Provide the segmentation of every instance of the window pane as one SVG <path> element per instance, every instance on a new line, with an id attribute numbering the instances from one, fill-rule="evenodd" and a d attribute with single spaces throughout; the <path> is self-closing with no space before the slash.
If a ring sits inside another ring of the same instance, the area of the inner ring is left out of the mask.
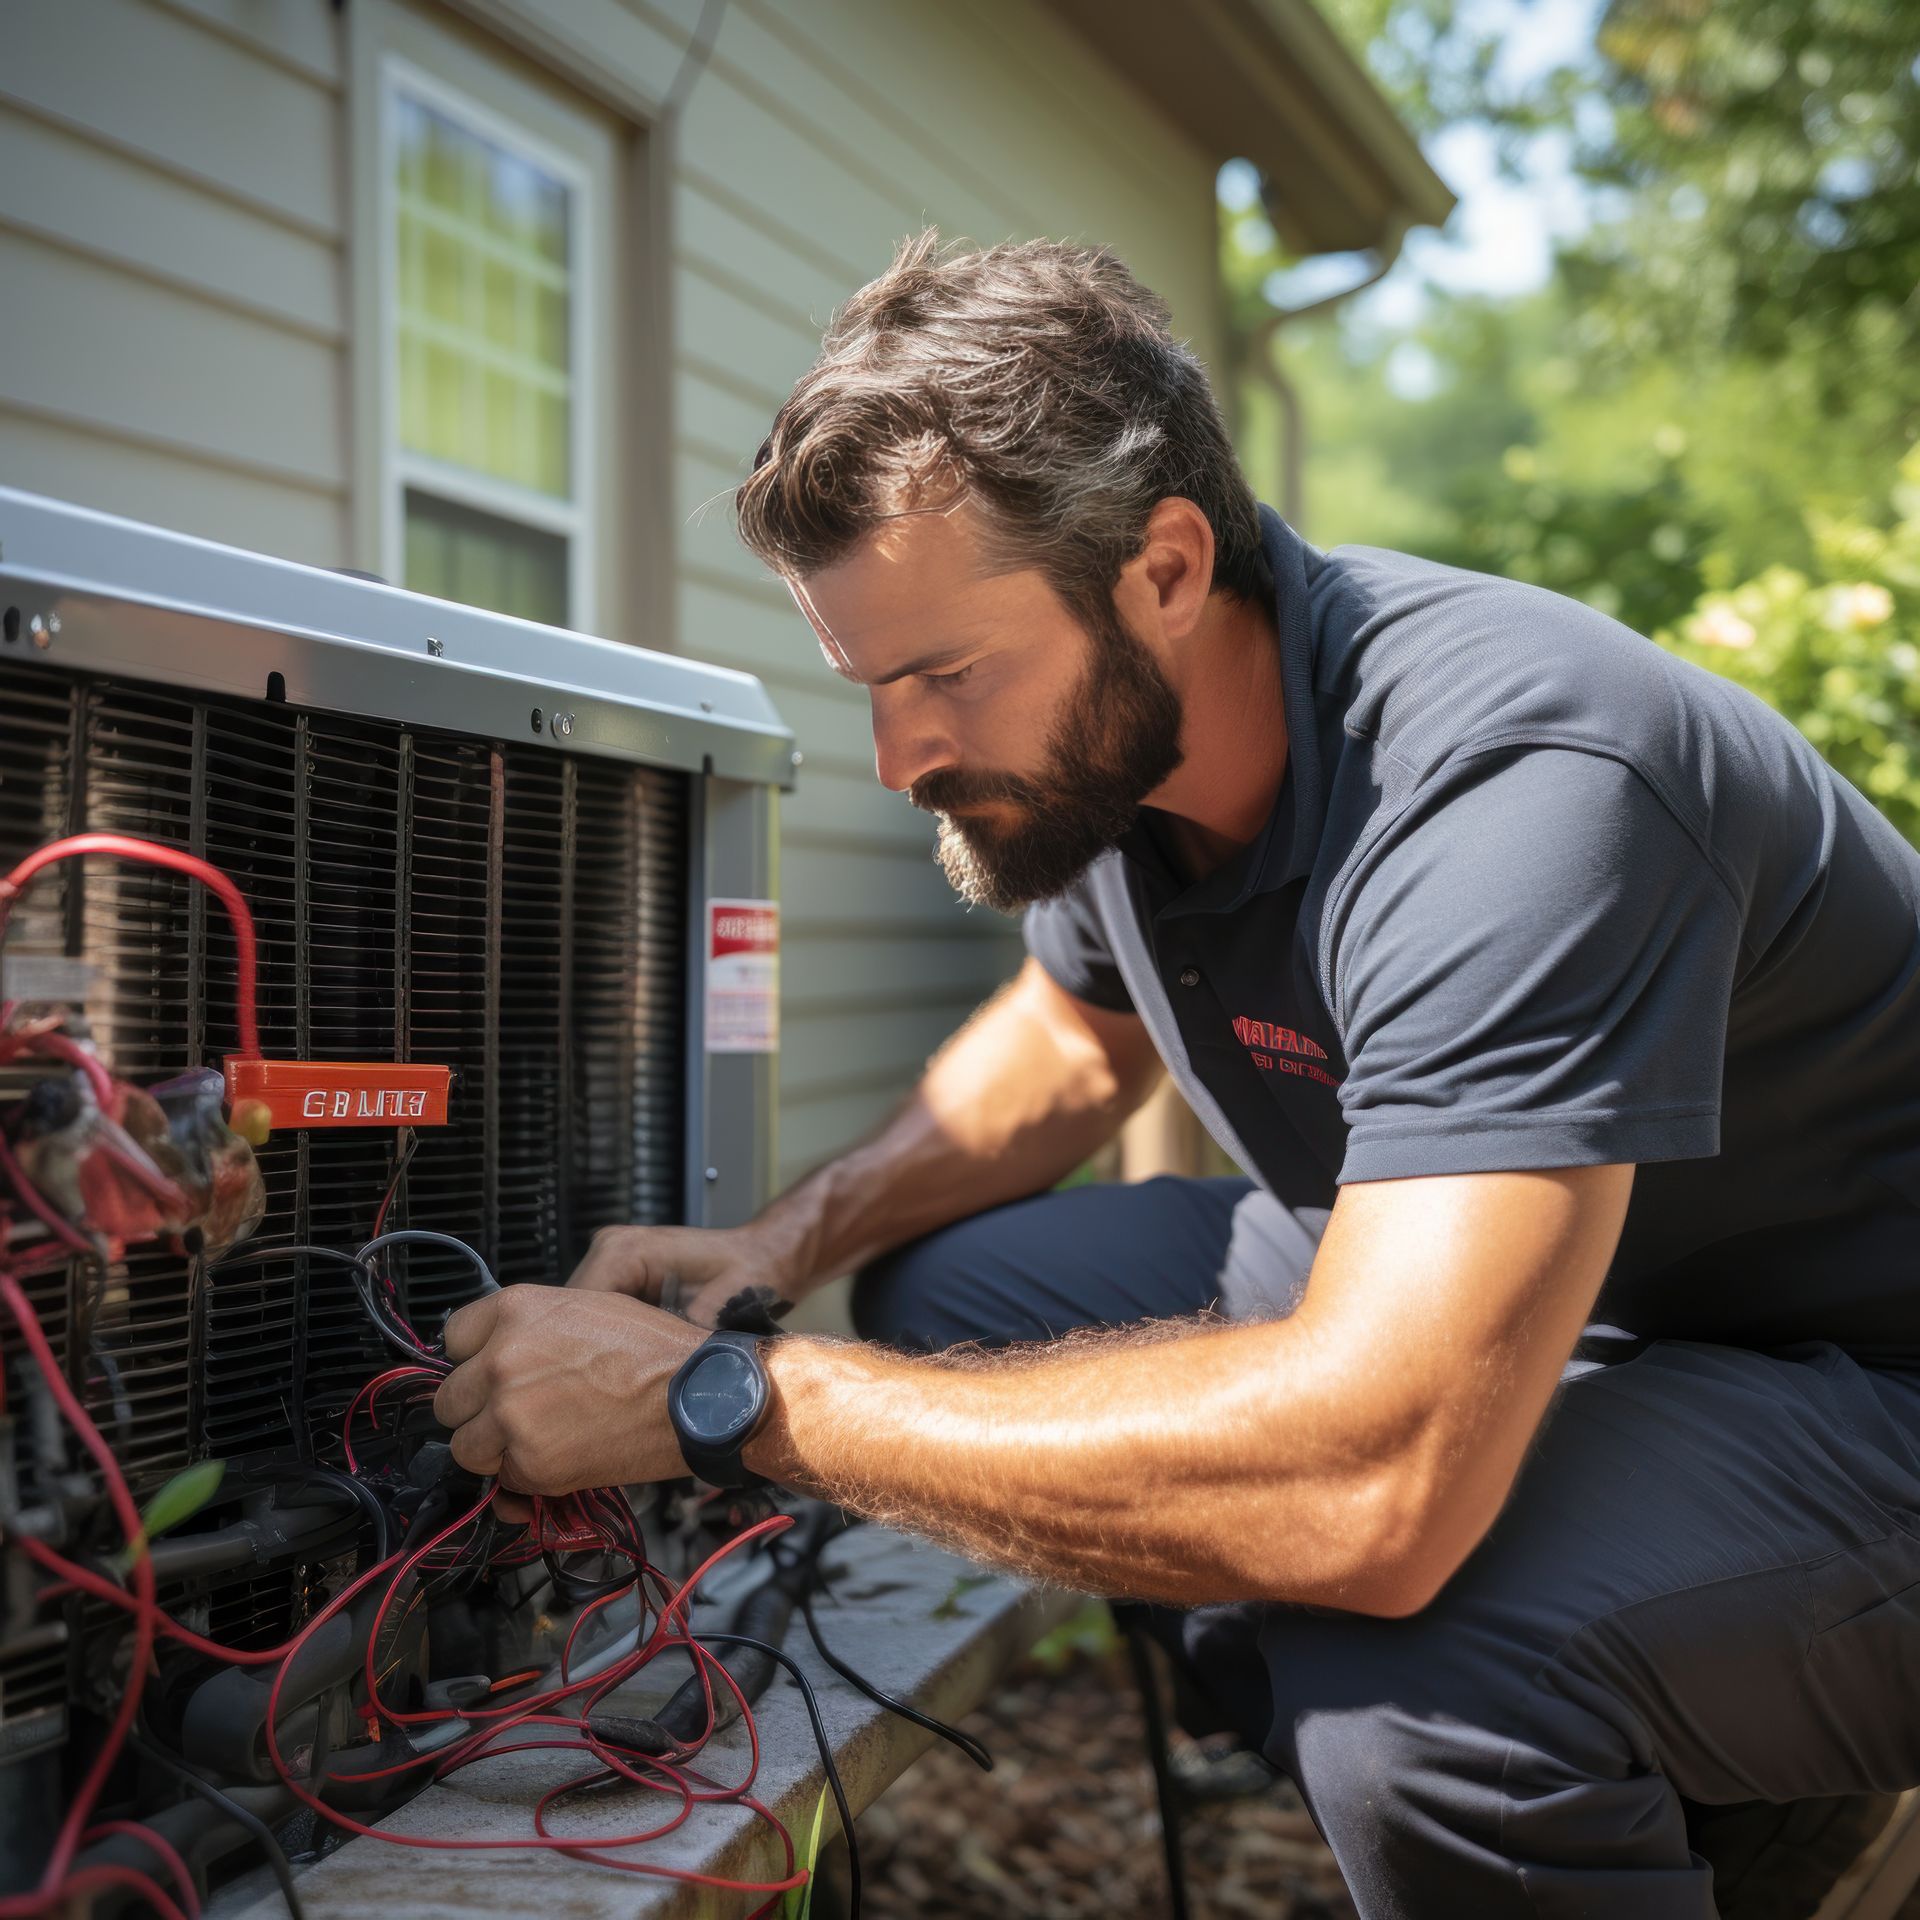
<path id="1" fill-rule="evenodd" d="M 568 617 L 567 569 L 568 543 L 565 537 L 532 528 L 410 488 L 405 491 L 405 585 L 412 590 L 554 625 L 566 625 Z"/>
<path id="2" fill-rule="evenodd" d="M 404 93 L 398 103 L 394 180 L 400 432 L 405 449 L 563 500 L 571 496 L 573 386 L 570 345 L 573 305 L 571 234 L 575 215 L 569 188 L 524 157 Z"/>

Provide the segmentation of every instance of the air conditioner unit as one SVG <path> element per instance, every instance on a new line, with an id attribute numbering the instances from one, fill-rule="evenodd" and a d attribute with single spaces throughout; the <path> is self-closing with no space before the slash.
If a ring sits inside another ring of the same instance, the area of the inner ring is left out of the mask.
<path id="1" fill-rule="evenodd" d="M 564 1282 L 597 1227 L 628 1222 L 732 1224 L 766 1199 L 775 1166 L 777 789 L 792 783 L 793 739 L 751 676 L 444 603 L 0 489 L 0 875 L 40 844 L 84 831 L 127 833 L 199 854 L 235 880 L 258 918 L 261 1050 L 292 1062 L 410 1062 L 452 1070 L 446 1125 L 419 1129 L 388 1220 L 459 1235 L 506 1281 Z M 221 1271 L 150 1241 L 104 1276 L 80 1261 L 36 1277 L 29 1292 L 66 1372 L 142 1497 L 200 1459 L 227 1462 L 222 1501 L 280 1461 L 311 1460 L 383 1354 L 342 1270 L 296 1254 Z M 236 1050 L 234 934 L 207 890 L 176 873 L 89 857 L 51 868 L 20 898 L 5 943 L 0 998 L 79 1000 L 99 1055 L 135 1083 L 220 1064 Z M 0 1596 L 0 1858 L 29 1861 L 100 1735 L 98 1674 L 111 1670 L 126 1616 L 95 1600 L 44 1607 L 18 1569 Z M 339 1579 L 351 1514 L 309 1533 L 233 1509 L 222 1554 L 178 1553 L 161 1604 L 219 1641 L 271 1646 Z M 282 1109 L 258 1154 L 268 1205 L 251 1247 L 363 1243 L 396 1168 L 396 1124 L 315 1124 Z M 71 1498 L 76 1466 L 35 1422 L 21 1345 L 0 1323 L 12 1499 Z M 472 1271 L 457 1254 L 414 1246 L 398 1276 L 416 1320 L 430 1328 L 472 1293 Z M 0 1127 L 37 1073 L 17 1063 L 0 1071 Z M 256 1527 L 250 1554 L 231 1545 L 240 1523 Z"/>

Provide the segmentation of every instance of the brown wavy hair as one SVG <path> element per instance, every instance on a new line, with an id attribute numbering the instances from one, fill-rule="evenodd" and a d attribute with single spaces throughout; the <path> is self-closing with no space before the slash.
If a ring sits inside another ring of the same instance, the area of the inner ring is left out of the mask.
<path id="1" fill-rule="evenodd" d="M 845 557 L 868 532 L 904 512 L 942 510 L 964 495 L 981 509 L 994 570 L 1036 567 L 1084 621 L 1109 613 L 1120 569 L 1142 549 L 1147 517 L 1162 498 L 1186 497 L 1208 517 L 1215 539 L 1214 587 L 1254 603 L 1272 599 L 1256 507 L 1201 361 L 1171 330 L 1168 308 L 1109 250 L 1041 240 L 976 249 L 943 245 L 932 228 L 902 243 L 888 269 L 853 295 L 831 318 L 818 359 L 782 405 L 735 500 L 743 540 L 774 571 L 800 579 Z"/>

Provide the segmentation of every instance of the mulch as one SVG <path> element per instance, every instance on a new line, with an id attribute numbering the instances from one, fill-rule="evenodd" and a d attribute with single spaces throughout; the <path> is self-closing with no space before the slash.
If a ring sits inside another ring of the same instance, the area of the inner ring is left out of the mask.
<path id="1" fill-rule="evenodd" d="M 1079 1656 L 1057 1674 L 1029 1665 L 1015 1672 L 992 1700 L 963 1724 L 994 1753 L 995 1771 L 986 1775 L 942 1741 L 859 1820 L 867 1920 L 1163 1920 L 1167 1910 L 1158 1813 L 1135 1690 L 1122 1652 Z M 1255 1797 L 1190 1808 L 1183 1823 L 1192 1920 L 1258 1915 L 1259 1920 L 1354 1920 L 1338 1870 L 1289 1783 L 1280 1782 Z"/>

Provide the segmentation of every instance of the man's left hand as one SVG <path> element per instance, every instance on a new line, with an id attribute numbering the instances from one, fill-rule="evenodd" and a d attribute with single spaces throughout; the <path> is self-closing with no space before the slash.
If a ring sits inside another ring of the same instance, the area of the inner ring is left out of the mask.
<path id="1" fill-rule="evenodd" d="M 672 1375 L 707 1334 L 680 1318 L 618 1294 L 517 1284 L 464 1306 L 445 1323 L 445 1350 L 456 1366 L 435 1394 L 434 1415 L 453 1432 L 451 1451 L 460 1466 L 522 1492 L 554 1495 L 586 1487 L 651 1482 L 687 1474 L 668 1415 L 665 1394 Z"/>

